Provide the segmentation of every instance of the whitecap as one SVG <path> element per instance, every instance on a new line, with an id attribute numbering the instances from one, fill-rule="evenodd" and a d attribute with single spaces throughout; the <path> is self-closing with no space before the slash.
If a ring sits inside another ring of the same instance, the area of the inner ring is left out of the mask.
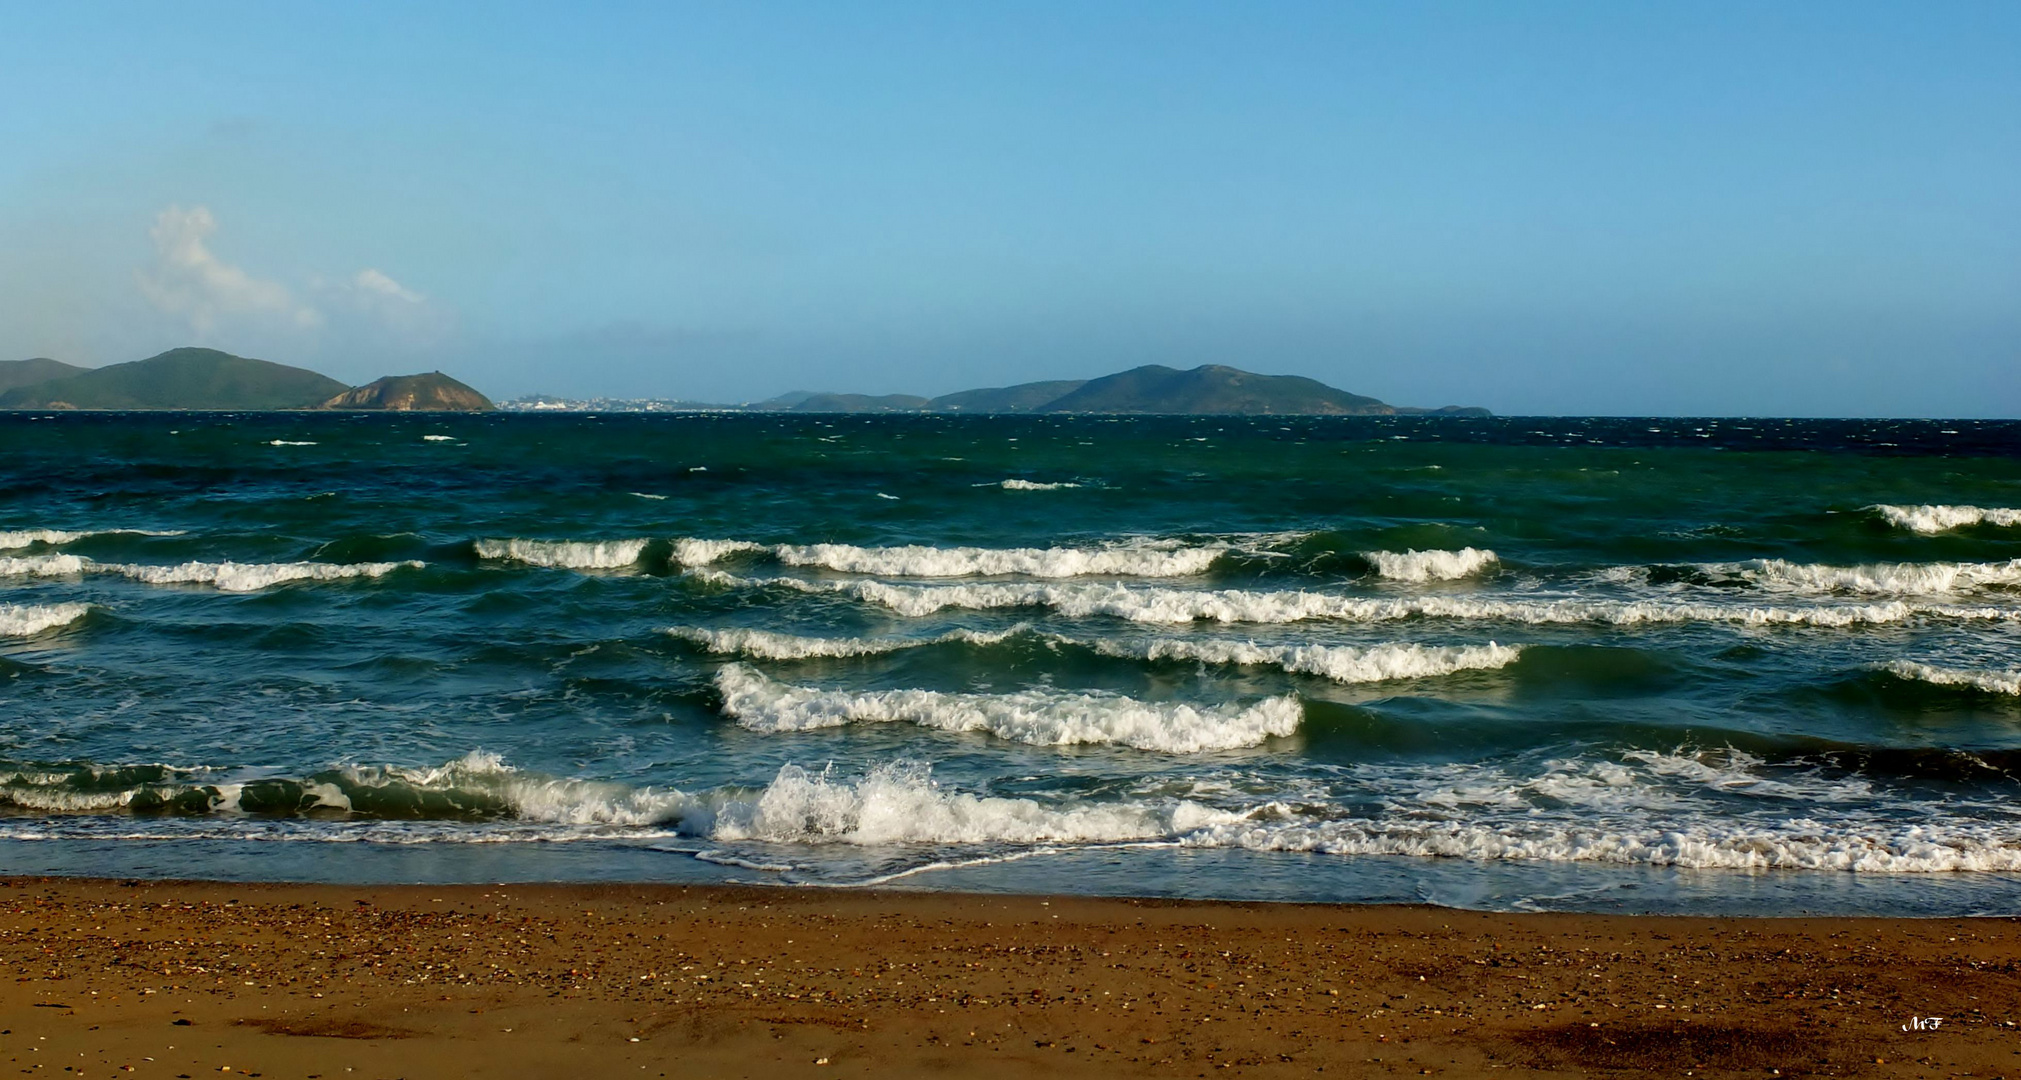
<path id="1" fill-rule="evenodd" d="M 1408 550 L 1404 552 L 1370 551 L 1362 554 L 1376 569 L 1379 576 L 1391 580 L 1416 583 L 1461 579 L 1487 570 L 1497 565 L 1498 557 L 1494 551 L 1468 547 L 1457 550 Z"/>
<path id="2" fill-rule="evenodd" d="M 911 577 L 1017 576 L 1047 578 L 1086 576 L 1180 577 L 1202 574 L 1230 548 L 1226 545 L 1193 546 L 1165 540 L 1124 541 L 1093 547 L 1007 548 L 914 546 L 866 547 L 845 544 L 779 545 L 769 547 L 744 541 L 685 539 L 675 541 L 675 560 L 686 566 L 703 566 L 735 553 L 767 552 L 779 563 L 851 573 Z"/>
<path id="3" fill-rule="evenodd" d="M 399 569 L 420 568 L 426 565 L 418 560 L 395 562 L 349 563 L 292 562 L 288 563 L 190 562 L 173 565 L 90 564 L 89 569 L 117 573 L 146 584 L 205 584 L 227 592 L 248 592 L 294 581 L 326 581 L 380 577 Z"/>
<path id="4" fill-rule="evenodd" d="M 511 561 L 548 568 L 589 569 L 613 569 L 631 566 L 638 561 L 649 541 L 645 539 L 632 539 L 601 541 L 509 539 L 480 539 L 473 544 L 478 558 Z"/>
<path id="5" fill-rule="evenodd" d="M 89 613 L 90 605 L 82 603 L 60 603 L 56 604 L 0 604 L 0 637 L 27 637 L 74 623 Z"/>
<path id="6" fill-rule="evenodd" d="M 1867 508 L 1876 511 L 1891 525 L 1924 534 L 1935 534 L 1961 527 L 1984 524 L 2006 527 L 2021 526 L 2021 508 L 1985 508 L 1968 505 L 1904 505 L 1878 504 Z"/>
<path id="7" fill-rule="evenodd" d="M 66 544 L 90 537 L 128 535 L 164 537 L 184 535 L 181 530 L 114 529 L 106 530 L 60 530 L 39 528 L 19 530 L 0 530 L 0 549 L 15 549 L 27 547 L 40 543 L 55 546 Z"/>
<path id="8" fill-rule="evenodd" d="M 1983 669 L 1944 667 L 1904 660 L 1896 660 L 1882 664 L 1879 668 L 1902 679 L 1942 686 L 1969 688 L 1991 693 L 2021 697 L 2021 669 L 1987 668 Z"/>
<path id="9" fill-rule="evenodd" d="M 1744 581 L 1768 591 L 1807 595 L 1846 593 L 1872 595 L 1931 595 L 1975 591 L 1989 587 L 2013 587 L 2021 584 L 2021 558 L 2000 562 L 1974 563 L 1901 563 L 1842 566 L 1796 563 L 1780 559 L 1765 559 L 1734 563 L 1704 564 L 1698 569 L 1715 578 Z"/>
<path id="10" fill-rule="evenodd" d="M 1714 622 L 1754 626 L 1846 627 L 1899 623 L 1922 617 L 1985 621 L 2021 621 L 2021 608 L 1902 602 L 1786 606 L 1599 599 L 1506 599 L 1484 596 L 1359 597 L 1306 591 L 1194 590 L 1093 583 L 985 583 L 950 585 L 905 585 L 874 581 L 810 581 L 791 577 L 747 578 L 704 569 L 693 574 L 698 580 L 729 587 L 781 587 L 809 593 L 840 594 L 880 605 L 907 617 L 922 617 L 947 609 L 1048 608 L 1070 617 L 1108 616 L 1144 623 L 1187 623 L 1197 621 L 1276 624 L 1313 620 L 1372 622 L 1417 618 L 1508 621 L 1529 624 L 1600 623 L 1614 625 Z"/>
<path id="11" fill-rule="evenodd" d="M 1133 643 L 1104 638 L 1090 643 L 1097 652 L 1117 657 L 1152 660 L 1192 660 L 1205 663 L 1254 666 L 1273 666 L 1290 673 L 1315 675 L 1346 684 L 1427 678 L 1471 670 L 1499 669 L 1519 659 L 1521 649 L 1490 642 L 1484 645 L 1430 646 L 1412 643 L 1387 643 L 1365 648 L 1308 644 L 1259 644 L 1243 641 L 1162 638 Z"/>
<path id="12" fill-rule="evenodd" d="M 716 684 L 724 699 L 723 711 L 748 729 L 766 732 L 795 732 L 860 723 L 902 722 L 952 732 L 985 731 L 1004 739 L 1036 745 L 1111 744 L 1170 753 L 1192 753 L 1257 746 L 1269 738 L 1292 735 L 1303 715 L 1295 697 L 1270 698 L 1249 706 L 1196 706 L 1184 703 L 1146 702 L 1110 693 L 1033 689 L 1001 694 L 951 693 L 924 690 L 852 691 L 815 689 L 778 682 L 747 666 L 733 663 L 718 670 Z"/>
<path id="13" fill-rule="evenodd" d="M 754 659 L 791 660 L 814 658 L 838 658 L 885 654 L 939 643 L 958 642 L 981 645 L 1000 643 L 1025 628 L 1020 627 L 994 632 L 956 630 L 930 638 L 837 638 L 807 637 L 749 628 L 714 629 L 677 626 L 666 631 L 671 635 L 694 643 L 711 652 L 724 655 L 743 655 Z"/>

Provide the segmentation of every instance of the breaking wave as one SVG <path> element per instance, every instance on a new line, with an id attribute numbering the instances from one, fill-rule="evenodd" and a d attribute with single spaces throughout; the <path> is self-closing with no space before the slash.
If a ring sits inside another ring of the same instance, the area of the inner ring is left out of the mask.
<path id="1" fill-rule="evenodd" d="M 410 560 L 397 562 L 353 563 L 347 564 L 307 562 L 278 563 L 191 562 L 175 565 L 90 564 L 88 569 L 115 572 L 146 584 L 206 584 L 227 592 L 248 592 L 294 581 L 324 581 L 380 577 L 399 569 L 424 567 L 421 561 Z"/>
<path id="2" fill-rule="evenodd" d="M 1394 642 L 1365 648 L 1347 646 L 1258 644 L 1246 641 L 1167 639 L 1131 642 L 1105 638 L 1087 640 L 1047 633 L 1042 640 L 1088 649 L 1115 658 L 1151 661 L 1178 660 L 1215 664 L 1276 667 L 1288 673 L 1314 675 L 1347 684 L 1427 678 L 1469 670 L 1499 669 L 1518 659 L 1522 649 L 1493 643 L 1465 646 L 1431 646 Z M 697 644 L 711 652 L 763 660 L 790 660 L 884 655 L 915 648 L 955 642 L 984 646 L 998 644 L 1032 628 L 1024 624 L 999 631 L 956 630 L 928 638 L 832 638 L 800 636 L 756 629 L 669 628 L 668 634 Z"/>
<path id="3" fill-rule="evenodd" d="M 1967 669 L 1943 667 L 1903 660 L 1897 660 L 1880 665 L 1880 669 L 1902 679 L 1940 686 L 1968 688 L 1995 694 L 2021 696 L 2021 669 Z"/>
<path id="4" fill-rule="evenodd" d="M 1313 620 L 1372 622 L 1417 618 L 1439 618 L 1543 624 L 1593 623 L 1623 625 L 1711 622 L 1759 626 L 1845 627 L 1899 623 L 1920 617 L 1988 621 L 2021 621 L 2021 608 L 1888 601 L 1875 603 L 1786 606 L 1594 599 L 1521 600 L 1476 596 L 1360 597 L 1304 591 L 1193 590 L 1102 584 L 985 583 L 956 585 L 900 585 L 874 581 L 816 582 L 793 578 L 746 578 L 707 570 L 694 573 L 698 580 L 730 587 L 781 587 L 809 593 L 838 594 L 881 605 L 907 617 L 922 617 L 947 609 L 1048 608 L 1070 617 L 1110 616 L 1143 623 L 1187 623 L 1197 621 L 1276 624 Z"/>
<path id="5" fill-rule="evenodd" d="M 473 546 L 476 555 L 482 559 L 511 561 L 548 568 L 577 569 L 615 569 L 635 565 L 650 541 L 643 539 L 600 541 L 562 541 L 509 538 L 476 540 Z"/>
<path id="6" fill-rule="evenodd" d="M 2021 586 L 2021 559 L 1987 563 L 1906 563 L 1841 566 L 1795 563 L 1779 559 L 1764 559 L 1737 563 L 1705 564 L 1699 569 L 1716 579 L 1744 581 L 1768 591 L 1808 595 L 1843 594 L 1886 595 L 1933 595 L 1980 590 L 1984 588 Z"/>
<path id="7" fill-rule="evenodd" d="M 1230 548 L 1223 546 L 1186 546 L 1173 541 L 1135 541 L 1097 547 L 1007 548 L 907 546 L 871 547 L 835 544 L 765 546 L 742 541 L 683 539 L 675 543 L 675 560 L 687 566 L 703 566 L 735 553 L 766 552 L 785 565 L 815 567 L 841 572 L 922 578 L 978 576 L 1013 576 L 1056 578 L 1096 575 L 1151 577 L 1184 577 L 1203 573 Z"/>
<path id="8" fill-rule="evenodd" d="M 727 805 L 713 815 L 704 828 L 712 839 L 781 842 L 837 842 L 870 846 L 895 844 L 1090 843 L 1161 839 L 1226 818 L 1229 814 L 1186 801 L 1163 806 L 1121 803 L 1049 807 L 1033 799 L 978 796 L 946 790 L 932 779 L 929 767 L 917 762 L 899 762 L 874 768 L 856 782 L 838 780 L 831 769 L 816 773 L 794 765 L 785 766 L 756 799 Z"/>
<path id="9" fill-rule="evenodd" d="M 1314 675 L 1345 684 L 1426 678 L 1470 670 L 1499 669 L 1519 659 L 1521 649 L 1491 643 L 1473 646 L 1430 646 L 1408 643 L 1389 643 L 1366 648 L 1318 645 L 1260 645 L 1252 642 L 1174 639 L 1156 639 L 1138 644 L 1101 638 L 1090 645 L 1098 652 L 1115 657 L 1150 660 L 1189 660 L 1217 664 L 1276 667 L 1288 673 Z"/>
<path id="10" fill-rule="evenodd" d="M 2021 526 L 2021 508 L 1984 508 L 1967 505 L 1901 505 L 1879 504 L 1868 508 L 1878 512 L 1890 525 L 1924 534 L 1935 534 L 1957 528 L 1983 524 L 2005 527 Z"/>
<path id="11" fill-rule="evenodd" d="M 1245 707 L 1146 702 L 1110 693 L 1033 689 L 1002 694 L 950 693 L 922 690 L 860 691 L 826 690 L 783 684 L 739 663 L 719 669 L 715 682 L 723 697 L 723 712 L 750 730 L 769 732 L 803 731 L 863 722 L 905 722 L 951 732 L 984 731 L 1005 739 L 1035 745 L 1113 744 L 1154 751 L 1184 754 L 1249 747 L 1295 732 L 1303 711 L 1293 696 L 1276 697 Z"/>
<path id="12" fill-rule="evenodd" d="M 1043 491 L 1080 488 L 1081 484 L 1074 482 L 1037 482 L 1014 478 L 1002 480 L 999 485 L 1002 489 L 1017 491 Z"/>
<path id="13" fill-rule="evenodd" d="M 833 638 L 807 637 L 749 628 L 713 629 L 689 627 L 669 628 L 667 632 L 675 637 L 692 642 L 713 653 L 771 660 L 791 660 L 815 658 L 837 658 L 886 654 L 929 645 L 954 642 L 982 645 L 997 644 L 1027 629 L 1020 626 L 997 632 L 957 630 L 930 638 Z"/>
<path id="14" fill-rule="evenodd" d="M 1456 551 L 1442 550 L 1408 550 L 1404 552 L 1374 551 L 1363 553 L 1363 557 L 1373 565 L 1380 577 L 1391 580 L 1415 583 L 1461 579 L 1490 569 L 1498 564 L 1498 557 L 1494 551 L 1467 547 Z"/>
<path id="15" fill-rule="evenodd" d="M 767 551 L 764 545 L 746 541 L 711 539 L 684 538 L 673 541 L 673 560 L 681 565 L 698 567 L 707 565 L 736 554 Z"/>
<path id="16" fill-rule="evenodd" d="M 18 549 L 40 544 L 55 546 L 66 544 L 90 537 L 126 535 L 145 536 L 178 536 L 184 534 L 179 530 L 155 530 L 125 529 L 76 531 L 45 529 L 27 529 L 23 530 L 0 530 L 0 549 Z"/>
<path id="17" fill-rule="evenodd" d="M 84 617 L 89 611 L 91 605 L 80 603 L 63 603 L 43 605 L 0 604 L 0 637 L 28 637 L 53 629 L 69 625 Z"/>
<path id="18" fill-rule="evenodd" d="M 554 777 L 514 769 L 492 754 L 475 752 L 439 767 L 343 766 L 298 779 L 243 779 L 226 770 L 146 765 L 101 767 L 73 764 L 0 766 L 0 806 L 42 815 L 286 815 L 370 820 L 513 821 L 548 827 L 538 834 L 474 829 L 370 836 L 410 842 L 669 835 L 758 843 L 1043 849 L 1047 845 L 1154 843 L 1191 847 L 1497 861 L 1570 862 L 1758 870 L 1798 869 L 1903 874 L 2021 870 L 2021 823 L 1960 820 L 1938 803 L 1914 820 L 1877 818 L 1870 807 L 1876 793 L 1865 781 L 1800 771 L 1772 777 L 1744 753 L 1638 752 L 1605 759 L 1553 760 L 1526 772 L 1501 764 L 1357 766 L 1346 773 L 1356 787 L 1343 798 L 1312 792 L 1288 799 L 1213 790 L 1142 791 L 1112 799 L 1001 797 L 949 789 L 934 779 L 929 764 L 904 760 L 878 765 L 853 778 L 786 764 L 763 787 L 726 786 L 699 792 Z M 301 839 L 350 840 L 355 831 L 291 833 Z"/>
<path id="19" fill-rule="evenodd" d="M 0 557 L 0 576 L 62 577 L 90 573 L 118 574 L 146 584 L 206 584 L 227 592 L 247 592 L 293 581 L 328 581 L 363 577 L 376 578 L 399 569 L 424 567 L 421 561 L 349 563 L 292 562 L 288 563 L 189 562 L 171 565 L 104 563 L 73 555 L 55 554 L 23 557 Z"/>

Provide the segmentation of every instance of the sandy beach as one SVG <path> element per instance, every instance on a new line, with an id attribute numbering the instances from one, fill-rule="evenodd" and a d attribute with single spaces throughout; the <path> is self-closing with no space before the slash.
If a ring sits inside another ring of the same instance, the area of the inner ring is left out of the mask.
<path id="1" fill-rule="evenodd" d="M 1486 914 L 1433 908 L 1239 904 L 884 892 L 564 885 L 370 887 L 12 879 L 0 884 L 0 954 L 13 977 L 0 985 L 0 1046 L 23 1074 L 269 1077 L 955 1075 L 1588 1075 L 1616 1069 L 1682 1075 L 2021 1075 L 2021 923 L 2015 920 L 1729 919 Z"/>

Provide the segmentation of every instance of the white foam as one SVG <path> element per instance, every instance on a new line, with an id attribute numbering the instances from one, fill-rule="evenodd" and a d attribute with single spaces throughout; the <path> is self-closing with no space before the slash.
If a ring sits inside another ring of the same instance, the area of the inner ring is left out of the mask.
<path id="1" fill-rule="evenodd" d="M 15 577 L 56 577 L 80 574 L 93 565 L 90 560 L 79 556 L 64 554 L 47 554 L 31 556 L 0 556 L 0 576 Z"/>
<path id="2" fill-rule="evenodd" d="M 1356 597 L 1305 591 L 1191 590 L 1108 584 L 983 583 L 952 585 L 900 585 L 874 581 L 817 582 L 794 578 L 744 578 L 717 571 L 697 571 L 697 579 L 730 587 L 774 586 L 812 593 L 841 594 L 881 605 L 908 617 L 921 617 L 952 608 L 976 610 L 1041 607 L 1072 617 L 1110 616 L 1143 623 L 1187 623 L 1197 621 L 1275 624 L 1312 620 L 1374 622 L 1423 617 L 1543 624 L 1597 623 L 1615 625 L 1712 622 L 1757 626 L 1845 627 L 1899 623 L 1918 618 L 2007 621 L 2021 620 L 2021 608 L 1893 601 L 1785 606 L 1597 599 L 1517 600 L 1483 596 Z"/>
<path id="3" fill-rule="evenodd" d="M 1020 491 L 1046 491 L 1079 488 L 1081 484 L 1074 482 L 1037 482 L 1014 478 L 1002 480 L 998 486 L 1005 490 Z"/>
<path id="4" fill-rule="evenodd" d="M 319 444 L 313 441 L 296 441 L 277 439 L 269 441 L 269 445 L 276 446 L 314 446 Z"/>
<path id="5" fill-rule="evenodd" d="M 87 614 L 90 606 L 81 602 L 41 605 L 0 604 L 0 637 L 28 637 L 76 622 Z"/>
<path id="6" fill-rule="evenodd" d="M 1185 577 L 1202 573 L 1230 548 L 1225 545 L 1191 546 L 1168 540 L 1137 540 L 1091 547 L 999 548 L 912 545 L 881 547 L 829 544 L 766 546 L 739 540 L 682 539 L 675 542 L 675 560 L 686 566 L 705 566 L 731 554 L 767 552 L 780 563 L 852 573 L 924 578 L 979 576 L 1015 576 L 1049 578 L 1084 576 Z"/>
<path id="7" fill-rule="evenodd" d="M 117 573 L 146 584 L 205 584 L 227 592 L 247 592 L 295 581 L 325 581 L 379 577 L 399 569 L 424 567 L 424 562 L 410 561 L 341 564 L 313 562 L 274 563 L 202 562 L 193 561 L 175 565 L 148 565 L 88 563 L 89 570 Z"/>
<path id="8" fill-rule="evenodd" d="M 649 542 L 646 538 L 603 541 L 509 539 L 480 539 L 475 542 L 474 549 L 478 558 L 511 561 L 548 568 L 583 569 L 613 569 L 631 566 L 637 562 Z"/>
<path id="9" fill-rule="evenodd" d="M 692 538 L 674 540 L 673 559 L 681 565 L 698 567 L 705 566 L 732 555 L 766 550 L 764 545 L 746 541 Z"/>
<path id="10" fill-rule="evenodd" d="M 1375 566 L 1378 575 L 1386 579 L 1416 583 L 1438 580 L 1458 580 L 1487 570 L 1497 565 L 1498 557 L 1494 551 L 1468 547 L 1457 550 L 1408 550 L 1404 552 L 1374 551 L 1363 553 L 1363 557 Z"/>
<path id="11" fill-rule="evenodd" d="M 1163 807 L 1124 803 L 1050 807 L 1030 799 L 990 797 L 947 791 L 933 781 L 926 765 L 902 762 L 877 767 L 855 782 L 838 781 L 830 771 L 814 773 L 797 766 L 785 765 L 755 800 L 722 804 L 707 820 L 695 819 L 693 825 L 714 839 L 806 843 L 843 843 L 869 846 L 898 844 L 1079 843 L 1161 838 L 1205 822 L 1219 822 L 1225 815 L 1186 801 Z"/>
<path id="12" fill-rule="evenodd" d="M 1468 646 L 1428 646 L 1411 643 L 1389 643 L 1366 648 L 1318 645 L 1260 645 L 1253 642 L 1164 638 L 1135 643 L 1102 638 L 1091 643 L 1094 650 L 1111 656 L 1152 660 L 1178 659 L 1217 664 L 1274 666 L 1290 673 L 1310 674 L 1349 684 L 1434 677 L 1466 670 L 1498 669 L 1519 658 L 1521 649 L 1492 643 Z"/>
<path id="13" fill-rule="evenodd" d="M 1942 667 L 1904 660 L 1897 660 L 1881 665 L 1882 669 L 1900 678 L 1942 686 L 1968 687 L 1991 693 L 2021 696 L 2021 669 L 1975 669 Z"/>
<path id="14" fill-rule="evenodd" d="M 1257 746 L 1270 737 L 1293 734 L 1303 713 L 1293 696 L 1270 698 L 1247 707 L 1145 702 L 1110 693 L 1034 689 L 1002 694 L 948 693 L 923 690 L 859 691 L 826 690 L 782 684 L 743 664 L 729 664 L 718 670 L 716 684 L 724 699 L 723 711 L 748 729 L 767 732 L 803 731 L 861 722 L 905 722 L 945 731 L 986 731 L 1005 739 L 1036 745 L 1113 744 L 1170 753 L 1192 753 Z"/>
<path id="15" fill-rule="evenodd" d="M 1193 547 L 1155 541 L 1090 548 L 1006 548 L 907 546 L 869 548 L 838 544 L 782 545 L 772 550 L 776 558 L 787 565 L 820 567 L 843 572 L 912 577 L 1012 576 L 1059 578 L 1093 575 L 1175 577 L 1202 574 L 1227 548 L 1219 546 Z"/>
<path id="16" fill-rule="evenodd" d="M 1868 508 L 1879 512 L 1890 525 L 1924 534 L 1935 534 L 1961 527 L 1984 524 L 2006 527 L 2021 526 L 2021 508 L 1984 508 L 1968 505 L 1901 505 L 1879 504 Z"/>
<path id="17" fill-rule="evenodd" d="M 1745 581 L 1769 591 L 1803 595 L 1850 594 L 1899 596 L 1930 595 L 1976 591 L 1984 588 L 2021 586 L 2021 559 L 1984 563 L 1905 563 L 1840 566 L 1795 563 L 1777 558 L 1734 563 L 1706 564 L 1700 568 L 1712 576 Z"/>
<path id="18" fill-rule="evenodd" d="M 995 632 L 956 630 L 930 638 L 834 638 L 806 637 L 748 628 L 718 629 L 678 627 L 668 629 L 668 634 L 693 642 L 714 653 L 772 660 L 791 660 L 813 658 L 836 658 L 885 654 L 939 643 L 962 642 L 981 645 L 996 644 L 1023 630 L 1019 627 Z"/>
<path id="19" fill-rule="evenodd" d="M 362 789 L 398 787 L 454 792 L 477 792 L 497 800 L 521 820 L 567 825 L 615 825 L 637 827 L 675 822 L 698 805 L 694 798 L 673 788 L 633 787 L 621 783 L 549 778 L 523 772 L 505 764 L 497 754 L 475 751 L 438 768 L 350 767 L 343 770 L 343 785 L 354 793 L 346 798 L 346 805 Z"/>
<path id="20" fill-rule="evenodd" d="M 184 535 L 180 530 L 159 531 L 155 530 L 125 529 L 76 531 L 45 529 L 27 529 L 23 530 L 0 530 L 0 549 L 18 549 L 36 544 L 61 545 L 90 537 L 124 535 L 157 536 L 171 536 Z"/>
<path id="21" fill-rule="evenodd" d="M 446 435 L 434 434 L 428 434 L 421 437 L 423 441 L 437 442 L 448 441 L 455 441 L 455 437 Z"/>
<path id="22" fill-rule="evenodd" d="M 2004 831 L 1985 827 L 1863 824 L 1836 827 L 1799 819 L 1780 829 L 1741 822 L 1703 821 L 1684 826 L 1562 822 L 1360 821 L 1288 825 L 1246 822 L 1210 826 L 1180 838 L 1182 845 L 1349 855 L 1391 855 L 1469 859 L 1607 863 L 1750 870 L 1801 869 L 1878 873 L 2009 872 L 2021 869 L 2021 839 Z"/>
<path id="23" fill-rule="evenodd" d="M 420 561 L 341 564 L 313 562 L 268 563 L 210 562 L 193 561 L 172 565 L 105 563 L 74 555 L 54 554 L 23 557 L 0 557 L 0 576 L 61 577 L 89 572 L 118 574 L 146 584 L 207 584 L 229 592 L 253 591 L 282 583 L 305 580 L 321 581 L 382 576 L 398 569 L 424 567 Z"/>

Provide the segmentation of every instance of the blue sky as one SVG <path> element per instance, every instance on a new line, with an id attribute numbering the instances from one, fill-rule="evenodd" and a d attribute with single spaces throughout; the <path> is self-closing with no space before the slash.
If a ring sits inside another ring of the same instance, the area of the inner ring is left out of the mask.
<path id="1" fill-rule="evenodd" d="M 111 364 L 192 342 L 314 367 L 348 380 L 440 367 L 500 397 L 534 391 L 747 400 L 795 388 L 918 393 L 1098 374 L 1153 361 L 1301 374 L 1403 404 L 1481 404 L 1505 413 L 2021 416 L 2021 4 L 1147 3 L 839 4 L 5 4 L 0 15 L 0 355 Z"/>

